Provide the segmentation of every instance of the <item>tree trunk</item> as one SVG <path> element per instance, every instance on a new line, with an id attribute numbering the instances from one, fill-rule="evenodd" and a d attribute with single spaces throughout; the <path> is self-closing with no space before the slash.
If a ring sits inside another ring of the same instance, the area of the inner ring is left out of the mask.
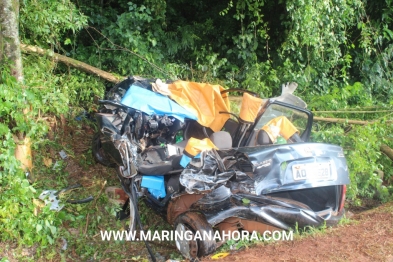
<path id="1" fill-rule="evenodd" d="M 0 63 L 9 63 L 12 75 L 16 78 L 18 82 L 23 82 L 23 71 L 19 35 L 19 0 L 0 0 Z M 14 136 L 14 140 L 16 144 L 15 157 L 21 162 L 21 166 L 25 172 L 30 172 L 32 167 L 31 145 L 29 137 L 24 137 L 23 134 L 19 134 Z M 27 113 L 28 109 L 24 112 Z"/>
<path id="2" fill-rule="evenodd" d="M 20 49 L 18 20 L 19 16 L 19 0 L 1 0 L 0 3 L 0 61 L 8 60 L 11 64 L 11 72 L 13 76 L 15 76 L 18 81 L 23 81 L 23 74 L 21 54 Z"/>

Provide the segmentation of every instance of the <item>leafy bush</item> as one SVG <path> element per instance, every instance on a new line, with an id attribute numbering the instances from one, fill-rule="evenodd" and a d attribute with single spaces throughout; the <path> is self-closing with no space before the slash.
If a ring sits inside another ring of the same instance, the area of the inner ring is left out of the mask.
<path id="1" fill-rule="evenodd" d="M 352 130 L 345 134 L 342 128 L 338 127 L 315 133 L 313 137 L 313 141 L 326 142 L 340 145 L 344 148 L 344 152 L 347 159 L 351 183 L 348 188 L 347 194 L 348 198 L 360 204 L 359 197 L 364 198 L 377 198 L 384 201 L 389 199 L 393 186 L 385 184 L 377 171 L 381 170 L 385 172 L 384 180 L 388 181 L 393 175 L 391 171 L 390 164 L 386 166 L 381 163 L 387 163 L 383 155 L 380 151 L 380 147 L 382 143 L 386 142 L 386 133 L 391 127 L 382 122 L 363 126 L 357 126 L 352 128 Z"/>
<path id="2" fill-rule="evenodd" d="M 32 117 L 35 112 L 31 111 L 26 116 L 23 112 L 33 95 L 25 90 L 8 72 L 7 68 L 2 68 L 1 72 L 0 93 L 1 108 L 0 113 L 1 122 L 0 127 L 0 134 L 2 145 L 0 148 L 0 178 L 0 238 L 4 240 L 11 239 L 15 239 L 22 244 L 27 244 L 40 243 L 45 247 L 48 243 L 53 245 L 53 240 L 57 234 L 57 227 L 60 221 L 55 219 L 59 214 L 52 213 L 46 207 L 38 214 L 34 215 L 34 211 L 37 207 L 33 203 L 36 194 L 36 190 L 29 183 L 20 167 L 20 163 L 16 159 L 14 155 L 15 149 L 15 143 L 13 135 L 18 132 L 24 132 L 32 136 L 39 135 L 40 131 L 44 131 L 45 127 L 40 123 L 37 124 Z"/>
<path id="3" fill-rule="evenodd" d="M 71 44 L 72 40 L 71 39 L 75 32 L 83 28 L 87 23 L 87 17 L 79 12 L 79 11 L 71 1 L 67 0 L 60 1 L 52 0 L 42 0 L 38 1 L 32 0 L 21 1 L 20 16 L 21 25 L 20 25 L 22 41 L 26 43 L 39 45 L 41 47 L 55 47 L 60 50 L 62 44 Z"/>
<path id="4" fill-rule="evenodd" d="M 393 54 L 391 40 L 393 36 L 390 26 L 392 3 L 388 1 L 377 2 L 331 0 L 320 3 L 308 0 L 264 1 L 250 0 L 246 1 L 232 0 L 218 2 L 177 0 L 169 2 L 161 0 L 133 1 L 122 0 L 114 2 L 97 3 L 89 1 L 78 1 L 78 6 L 89 18 L 89 27 L 86 34 L 80 34 L 74 46 L 67 50 L 81 60 L 104 69 L 124 75 L 136 74 L 153 77 L 190 79 L 195 81 L 224 82 L 224 86 L 249 88 L 266 96 L 271 93 L 277 94 L 281 83 L 294 81 L 298 83 L 300 91 L 318 95 L 331 92 L 332 86 L 339 91 L 358 82 L 363 83 L 366 92 L 387 103 L 392 90 L 388 88 L 392 70 L 390 61 Z"/>
<path id="5" fill-rule="evenodd" d="M 317 96 L 313 94 L 307 95 L 308 106 L 312 110 L 337 110 L 349 108 L 354 107 L 366 107 L 374 105 L 374 100 L 372 94 L 368 92 L 362 83 L 357 82 L 352 85 L 348 85 L 344 87 L 340 88 L 336 87 L 331 87 L 325 94 L 321 96 Z"/>
<path id="6" fill-rule="evenodd" d="M 313 110 L 333 110 L 332 113 L 324 113 L 323 115 L 329 117 L 337 117 L 337 115 L 343 118 L 357 119 L 370 122 L 370 124 L 362 125 L 332 124 L 323 124 L 317 121 L 314 125 L 314 131 L 312 138 L 314 141 L 330 143 L 339 145 L 343 147 L 347 159 L 351 183 L 348 189 L 348 197 L 360 205 L 359 197 L 364 198 L 378 198 L 385 201 L 388 200 L 393 190 L 393 186 L 388 182 L 393 175 L 390 161 L 381 153 L 380 148 L 381 144 L 391 145 L 391 135 L 389 131 L 393 126 L 385 122 L 386 118 L 386 113 L 378 113 L 372 94 L 368 93 L 361 83 L 356 83 L 352 86 L 349 85 L 342 89 L 336 88 L 331 88 L 324 96 L 308 96 L 310 100 L 309 107 Z M 357 114 L 356 107 L 360 107 L 359 112 L 365 108 L 369 111 L 376 110 L 377 112 L 370 114 Z M 384 179 L 380 176 L 379 171 L 383 171 L 385 174 Z M 340 113 L 334 113 L 334 110 L 340 110 Z"/>
<path id="7" fill-rule="evenodd" d="M 31 56 L 25 58 L 25 83 L 17 83 L 15 78 L 11 76 L 8 65 L 3 65 L 0 69 L 0 139 L 2 144 L 0 148 L 0 240 L 17 240 L 19 244 L 26 244 L 31 245 L 38 242 L 44 248 L 53 243 L 58 236 L 59 227 L 65 219 L 73 219 L 65 211 L 55 212 L 49 210 L 49 206 L 42 207 L 37 199 L 39 194 L 34 185 L 30 184 L 24 173 L 20 168 L 20 164 L 15 157 L 15 137 L 23 134 L 28 137 L 34 142 L 43 139 L 48 131 L 48 127 L 44 116 L 55 115 L 55 116 L 73 114 L 74 111 L 79 111 L 84 107 L 89 110 L 94 97 L 103 95 L 104 88 L 102 84 L 90 76 L 81 73 L 67 74 L 57 69 L 51 61 L 41 58 Z M 52 73 L 58 70 L 58 74 Z"/>

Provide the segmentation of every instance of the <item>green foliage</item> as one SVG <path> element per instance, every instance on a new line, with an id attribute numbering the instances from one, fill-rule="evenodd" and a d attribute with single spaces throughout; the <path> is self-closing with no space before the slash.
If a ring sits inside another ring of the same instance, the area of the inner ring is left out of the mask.
<path id="1" fill-rule="evenodd" d="M 379 120 L 372 124 L 348 127 L 346 124 L 338 125 L 315 123 L 314 133 L 312 135 L 313 141 L 330 143 L 339 145 L 344 148 L 350 174 L 351 183 L 348 189 L 348 197 L 356 202 L 354 203 L 359 203 L 359 197 L 364 198 L 377 198 L 384 201 L 388 200 L 393 190 L 393 185 L 389 184 L 390 179 L 393 175 L 391 165 L 391 161 L 381 153 L 380 148 L 381 144 L 391 145 L 391 135 L 389 131 L 392 126 L 384 121 L 391 118 L 383 113 L 361 114 L 353 114 L 350 112 L 356 112 L 356 107 L 360 110 L 378 111 L 374 104 L 381 104 L 373 98 L 373 96 L 365 86 L 360 83 L 355 83 L 352 85 L 348 85 L 342 88 L 333 87 L 325 95 L 321 96 L 308 95 L 306 100 L 310 101 L 308 105 L 311 110 L 321 111 L 326 110 L 342 110 L 347 113 L 339 113 L 322 114 L 326 117 L 340 117 L 370 121 Z M 378 170 L 383 171 L 385 175 L 383 179 L 378 173 Z M 390 107 L 381 107 L 381 109 L 390 109 Z"/>
<path id="2" fill-rule="evenodd" d="M 331 88 L 322 96 L 309 95 L 307 101 L 310 101 L 307 106 L 312 110 L 320 110 L 318 111 L 327 110 L 332 110 L 343 109 L 357 106 L 362 107 L 372 106 L 374 102 L 373 103 L 372 95 L 369 93 L 367 91 L 361 83 L 357 82 L 352 85 L 348 85 L 342 88 L 334 87 Z"/>
<path id="3" fill-rule="evenodd" d="M 46 129 L 40 124 L 35 124 L 35 122 L 23 113 L 22 109 L 26 108 L 26 104 L 31 97 L 19 84 L 17 84 L 14 78 L 9 76 L 7 70 L 2 70 L 0 89 L 0 100 L 3 101 L 0 116 L 2 120 L 0 135 L 2 143 L 0 150 L 0 225 L 0 239 L 4 240 L 11 239 L 17 239 L 18 243 L 31 245 L 34 243 L 39 243 L 44 247 L 49 244 L 53 244 L 54 240 L 57 236 L 57 228 L 65 214 L 63 213 L 54 213 L 45 208 L 38 214 L 34 216 L 34 211 L 37 207 L 33 204 L 36 194 L 36 190 L 29 183 L 21 169 L 19 168 L 20 164 L 16 159 L 14 155 L 15 149 L 15 144 L 13 136 L 13 132 L 24 132 L 32 136 L 34 132 L 38 133 Z"/>
<path id="4" fill-rule="evenodd" d="M 31 245 L 35 243 L 40 243 L 40 248 L 44 248 L 55 243 L 55 239 L 59 236 L 59 228 L 64 219 L 71 219 L 67 212 L 52 212 L 48 206 L 42 208 L 39 204 L 37 191 L 35 185 L 31 185 L 20 168 L 20 164 L 15 157 L 15 146 L 14 136 L 23 134 L 33 140 L 33 142 L 42 140 L 48 131 L 48 125 L 43 116 L 53 114 L 58 116 L 62 114 L 72 116 L 74 111 L 80 110 L 83 106 L 89 111 L 94 95 L 102 97 L 104 88 L 96 79 L 77 72 L 73 74 L 63 73 L 51 61 L 32 56 L 25 58 L 25 84 L 17 83 L 15 78 L 11 76 L 8 65 L 2 63 L 0 79 L 0 139 L 2 144 L 0 150 L 0 240 L 17 240 L 19 244 Z M 54 74 L 55 70 L 59 74 Z"/>
<path id="5" fill-rule="evenodd" d="M 255 60 L 255 53 L 260 45 L 266 46 L 269 37 L 268 33 L 267 22 L 263 21 L 264 14 L 262 12 L 262 7 L 263 9 L 266 1 L 259 1 L 247 0 L 245 1 L 237 1 L 236 6 L 236 12 L 233 18 L 240 22 L 240 32 L 232 36 L 234 47 L 228 50 L 228 54 L 235 54 L 244 61 L 246 61 L 250 59 Z M 232 0 L 229 4 L 232 5 Z"/>
<path id="6" fill-rule="evenodd" d="M 318 2 L 307 0 L 291 0 L 286 2 L 286 7 L 288 14 L 286 21 L 283 22 L 287 33 L 286 40 L 281 47 L 280 56 L 283 61 L 287 60 L 291 62 L 289 68 L 284 65 L 284 69 L 291 72 L 292 78 L 302 86 L 315 88 L 321 91 L 326 91 L 328 87 L 343 83 L 346 84 L 348 80 L 347 71 L 351 61 L 347 53 L 347 45 L 348 37 L 347 28 L 353 26 L 355 21 L 355 13 L 362 1 L 343 1 L 339 0 L 331 1 Z"/>
<path id="7" fill-rule="evenodd" d="M 79 12 L 79 11 L 71 1 L 67 0 L 60 1 L 52 0 L 26 0 L 21 1 L 20 14 L 20 22 L 21 36 L 24 43 L 35 44 L 41 47 L 52 47 L 54 46 L 60 49 L 62 44 L 70 44 L 73 42 L 72 35 L 77 31 L 83 28 L 87 23 L 87 17 Z"/>
<path id="8" fill-rule="evenodd" d="M 165 1 L 148 1 L 142 4 L 130 2 L 119 2 L 122 13 L 116 13 L 116 10 L 110 7 L 103 10 L 102 6 L 86 4 L 82 6 L 86 13 L 90 15 L 89 19 L 92 26 L 96 26 L 87 29 L 88 35 L 95 38 L 82 39 L 86 44 L 79 44 L 76 49 L 70 51 L 79 59 L 85 61 L 90 64 L 100 67 L 109 71 L 114 70 L 122 75 L 140 74 L 141 71 L 146 75 L 162 75 L 159 67 L 153 64 L 161 64 L 163 57 L 161 50 L 164 44 L 162 40 L 164 33 L 162 26 L 164 22 L 163 18 L 165 14 Z M 106 16 L 101 15 L 104 11 Z"/>
<path id="9" fill-rule="evenodd" d="M 192 69 L 191 73 L 192 71 L 191 80 L 197 81 L 196 80 L 204 82 L 212 82 L 216 81 L 221 72 L 227 63 L 227 58 L 219 58 L 217 53 L 211 53 L 211 49 L 206 51 L 204 47 L 202 47 L 202 50 L 198 52 L 202 55 L 197 57 L 196 62 L 196 70 Z"/>
<path id="10" fill-rule="evenodd" d="M 1 120 L 0 136 L 6 136 L 12 139 L 12 134 L 17 132 L 21 133 L 25 133 L 32 137 L 38 133 L 45 132 L 45 126 L 38 124 L 34 121 L 35 112 L 31 110 L 25 111 L 28 107 L 28 101 L 33 99 L 32 107 L 42 103 L 40 101 L 34 100 L 36 95 L 28 90 L 24 89 L 22 85 L 17 83 L 15 78 L 10 75 L 9 68 L 4 65 L 1 69 L 0 90 L 0 101 L 2 101 L 0 108 L 0 116 Z"/>
<path id="11" fill-rule="evenodd" d="M 267 62 L 257 63 L 250 65 L 246 66 L 244 80 L 242 81 L 241 88 L 248 89 L 246 90 L 251 90 L 260 94 L 260 97 L 272 97 L 274 93 L 278 95 L 282 94 L 277 94 L 278 89 L 272 89 L 270 85 L 274 84 L 274 86 L 278 87 L 280 83 L 276 70 L 272 67 L 270 62 L 268 60 Z"/>
<path id="12" fill-rule="evenodd" d="M 381 101 L 388 102 L 390 97 L 392 97 L 392 90 L 388 87 L 393 77 L 392 72 L 392 66 L 389 62 L 393 56 L 392 33 L 392 29 L 391 25 L 393 5 L 392 1 L 386 0 L 387 1 L 370 2 L 364 3 L 363 8 L 359 12 L 357 18 L 357 26 L 354 30 L 358 36 L 354 42 L 355 47 L 352 52 L 354 59 L 353 68 L 351 73 L 357 78 L 361 78 L 363 83 L 368 87 L 370 93 L 373 93 L 376 99 Z"/>
<path id="13" fill-rule="evenodd" d="M 377 198 L 384 201 L 388 200 L 390 197 L 389 189 L 393 189 L 392 185 L 386 185 L 376 171 L 381 170 L 385 172 L 385 176 L 384 180 L 388 181 L 393 175 L 390 168 L 391 164 L 386 165 L 386 160 L 380 151 L 380 147 L 382 143 L 387 143 L 389 139 L 389 131 L 392 127 L 382 121 L 374 124 L 353 127 L 350 131 L 345 134 L 342 128 L 338 126 L 326 128 L 313 133 L 312 140 L 318 142 L 326 142 L 339 145 L 343 147 L 349 170 L 351 183 L 348 188 L 347 193 L 347 197 L 355 202 L 359 202 L 359 197 L 364 198 Z"/>
<path id="14" fill-rule="evenodd" d="M 78 113 L 83 108 L 88 111 L 94 106 L 94 97 L 103 97 L 104 91 L 104 85 L 92 75 L 86 74 L 74 69 L 70 69 L 66 68 L 61 65 L 57 65 L 45 58 L 33 56 L 29 56 L 25 58 L 25 68 L 24 72 L 27 87 L 24 91 L 29 94 L 28 100 L 35 114 L 53 114 L 58 115 L 63 114 L 67 115 L 71 113 Z"/>
<path id="15" fill-rule="evenodd" d="M 325 94 L 335 87 L 338 91 L 357 82 L 364 84 L 364 90 L 373 97 L 389 103 L 392 90 L 388 87 L 391 80 L 392 30 L 389 23 L 392 19 L 392 1 L 373 2 L 333 0 L 321 2 L 308 0 L 264 1 L 251 0 L 243 1 L 230 0 L 218 2 L 204 1 L 195 2 L 182 0 L 168 2 L 160 0 L 144 1 L 137 0 L 130 2 L 124 0 L 114 3 L 110 2 L 99 5 L 90 1 L 80 1 L 79 6 L 89 17 L 89 23 L 92 27 L 80 35 L 76 47 L 69 51 L 83 61 L 123 75 L 135 74 L 156 77 L 190 79 L 197 81 L 224 82 L 225 86 L 251 89 L 265 96 L 278 94 L 280 83 L 291 81 L 299 82 L 299 90 L 312 94 Z"/>

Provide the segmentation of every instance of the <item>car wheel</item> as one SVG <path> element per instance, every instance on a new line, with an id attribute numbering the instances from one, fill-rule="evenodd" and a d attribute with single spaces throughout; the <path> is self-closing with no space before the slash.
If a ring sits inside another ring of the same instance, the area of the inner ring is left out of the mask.
<path id="1" fill-rule="evenodd" d="M 131 199 L 130 198 L 129 204 L 129 208 L 130 212 L 129 221 L 130 221 L 129 228 L 130 231 L 135 231 L 136 229 L 136 216 L 135 201 L 134 201 Z"/>
<path id="2" fill-rule="evenodd" d="M 205 217 L 201 214 L 193 212 L 188 212 L 178 216 L 174 224 L 175 230 L 179 236 L 183 236 L 182 238 L 178 237 L 176 239 L 176 244 L 177 248 L 184 257 L 191 260 L 201 257 L 205 256 L 214 252 L 216 248 L 216 243 L 213 238 L 214 234 L 211 225 L 206 221 Z M 212 239 L 202 238 L 207 235 L 211 236 Z M 194 238 L 198 231 L 201 237 Z M 186 233 L 187 231 L 191 234 Z"/>
<path id="3" fill-rule="evenodd" d="M 102 147 L 101 141 L 100 138 L 100 133 L 98 132 L 96 132 L 93 137 L 92 144 L 92 151 L 93 157 L 95 160 L 97 162 L 105 166 L 110 167 L 115 167 L 116 165 L 117 164 L 113 163 L 105 153 Z"/>

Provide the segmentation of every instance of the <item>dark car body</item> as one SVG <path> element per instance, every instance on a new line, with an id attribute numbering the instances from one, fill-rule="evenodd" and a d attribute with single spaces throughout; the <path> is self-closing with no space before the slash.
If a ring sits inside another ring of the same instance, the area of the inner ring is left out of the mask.
<path id="1" fill-rule="evenodd" d="M 93 145 L 96 158 L 103 164 L 118 166 L 118 175 L 123 188 L 132 200 L 138 195 L 144 197 L 149 206 L 166 217 L 169 223 L 174 224 L 176 230 L 187 228 L 195 230 L 228 229 L 233 230 L 262 231 L 267 228 L 288 230 L 296 227 L 334 225 L 343 216 L 346 187 L 349 182 L 349 173 L 342 147 L 329 144 L 308 142 L 312 130 L 313 115 L 309 110 L 275 99 L 267 100 L 261 108 L 254 122 L 246 123 L 237 118 L 229 119 L 223 129 L 230 134 L 230 148 L 204 152 L 196 159 L 184 168 L 179 165 L 179 159 L 182 155 L 185 143 L 191 136 L 201 139 L 214 133 L 193 120 L 185 119 L 184 122 L 166 115 L 149 115 L 137 108 L 132 108 L 120 102 L 128 87 L 136 83 L 149 90 L 150 80 L 136 78 L 129 78 L 116 86 L 109 92 L 106 100 L 101 101 L 101 108 L 97 116 L 99 132 Z M 300 140 L 296 142 L 288 141 L 284 144 L 259 144 L 257 137 L 261 128 L 272 119 L 283 115 L 290 120 L 299 131 Z M 207 255 L 216 249 L 215 243 L 187 243 L 179 242 L 177 246 L 184 256 L 191 258 Z M 157 176 L 162 179 L 164 191 L 162 197 L 143 182 Z M 168 157 L 168 145 L 173 145 L 178 149 L 177 154 Z M 235 228 L 227 225 L 227 221 L 243 222 Z M 188 221 L 194 219 L 202 221 L 192 225 Z M 184 144 L 175 140 L 180 134 Z"/>

